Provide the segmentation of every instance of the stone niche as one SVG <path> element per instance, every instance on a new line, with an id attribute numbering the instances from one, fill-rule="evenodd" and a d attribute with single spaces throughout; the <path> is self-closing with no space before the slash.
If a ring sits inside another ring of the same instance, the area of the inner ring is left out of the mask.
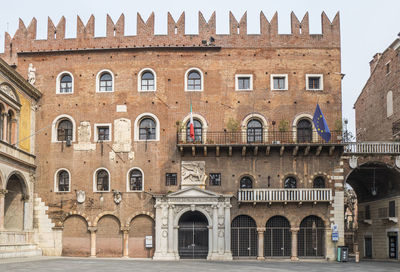
<path id="1" fill-rule="evenodd" d="M 78 143 L 74 145 L 74 150 L 81 151 L 94 150 L 96 149 L 96 145 L 92 143 L 91 142 L 91 127 L 90 122 L 86 121 L 82 121 L 79 126 L 78 129 Z"/>
<path id="2" fill-rule="evenodd" d="M 181 168 L 181 189 L 185 189 L 186 188 L 195 186 L 201 189 L 205 189 L 205 184 L 207 177 L 205 173 L 205 161 L 182 161 Z"/>

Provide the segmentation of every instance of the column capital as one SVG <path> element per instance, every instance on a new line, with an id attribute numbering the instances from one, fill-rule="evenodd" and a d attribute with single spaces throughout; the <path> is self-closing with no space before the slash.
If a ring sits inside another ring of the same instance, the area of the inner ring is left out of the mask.
<path id="1" fill-rule="evenodd" d="M 292 227 L 291 229 L 290 227 L 290 231 L 293 233 L 299 232 L 300 228 L 298 227 Z"/>
<path id="2" fill-rule="evenodd" d="M 264 227 L 257 227 L 257 232 L 265 232 L 266 230 L 266 228 Z"/>
<path id="3" fill-rule="evenodd" d="M 4 197 L 7 193 L 8 191 L 4 189 L 0 189 L 0 197 Z"/>
<path id="4" fill-rule="evenodd" d="M 121 230 L 124 234 L 129 233 L 129 227 L 121 227 Z"/>
<path id="5" fill-rule="evenodd" d="M 88 230 L 92 233 L 97 231 L 97 226 L 90 226 L 92 227 L 88 227 Z"/>

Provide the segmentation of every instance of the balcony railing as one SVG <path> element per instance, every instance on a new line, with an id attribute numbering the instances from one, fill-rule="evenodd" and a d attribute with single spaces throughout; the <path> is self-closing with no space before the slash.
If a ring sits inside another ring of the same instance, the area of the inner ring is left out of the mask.
<path id="1" fill-rule="evenodd" d="M 329 142 L 327 142 L 319 136 L 316 131 L 304 131 L 300 132 L 296 131 L 263 131 L 248 133 L 250 132 L 242 131 L 229 132 L 221 131 L 217 132 L 203 131 L 202 135 L 195 135 L 195 141 L 192 140 L 187 133 L 177 133 L 177 143 L 180 144 L 209 145 L 232 145 L 255 144 L 319 144 L 323 144 L 327 143 L 332 144 L 338 144 L 342 142 L 342 131 L 335 131 L 331 132 L 331 138 Z"/>
<path id="2" fill-rule="evenodd" d="M 240 189 L 238 192 L 238 201 L 241 202 L 332 202 L 332 189 L 318 189 L 314 188 L 310 189 L 295 189 Z"/>
<path id="3" fill-rule="evenodd" d="M 344 151 L 345 153 L 354 154 L 400 154 L 400 143 L 396 142 L 356 142 L 354 143 L 349 143 L 344 147 Z"/>

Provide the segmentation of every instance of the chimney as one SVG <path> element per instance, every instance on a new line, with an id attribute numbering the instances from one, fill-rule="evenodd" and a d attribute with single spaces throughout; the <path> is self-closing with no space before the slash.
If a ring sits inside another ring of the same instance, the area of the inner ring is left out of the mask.
<path id="1" fill-rule="evenodd" d="M 371 75 L 374 70 L 378 62 L 382 55 L 381 53 L 376 53 L 373 57 L 373 58 L 370 62 L 370 69 Z"/>

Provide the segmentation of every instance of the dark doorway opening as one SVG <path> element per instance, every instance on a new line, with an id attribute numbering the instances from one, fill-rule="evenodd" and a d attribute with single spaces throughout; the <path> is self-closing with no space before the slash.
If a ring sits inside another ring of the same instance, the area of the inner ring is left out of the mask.
<path id="1" fill-rule="evenodd" d="M 365 258 L 372 258 L 372 238 L 370 237 L 366 237 L 364 238 L 365 250 Z"/>
<path id="2" fill-rule="evenodd" d="M 389 246 L 389 258 L 392 259 L 397 259 L 398 257 L 397 253 L 398 251 L 398 236 L 397 232 L 390 232 L 392 233 L 388 233 L 389 239 L 388 238 Z"/>

